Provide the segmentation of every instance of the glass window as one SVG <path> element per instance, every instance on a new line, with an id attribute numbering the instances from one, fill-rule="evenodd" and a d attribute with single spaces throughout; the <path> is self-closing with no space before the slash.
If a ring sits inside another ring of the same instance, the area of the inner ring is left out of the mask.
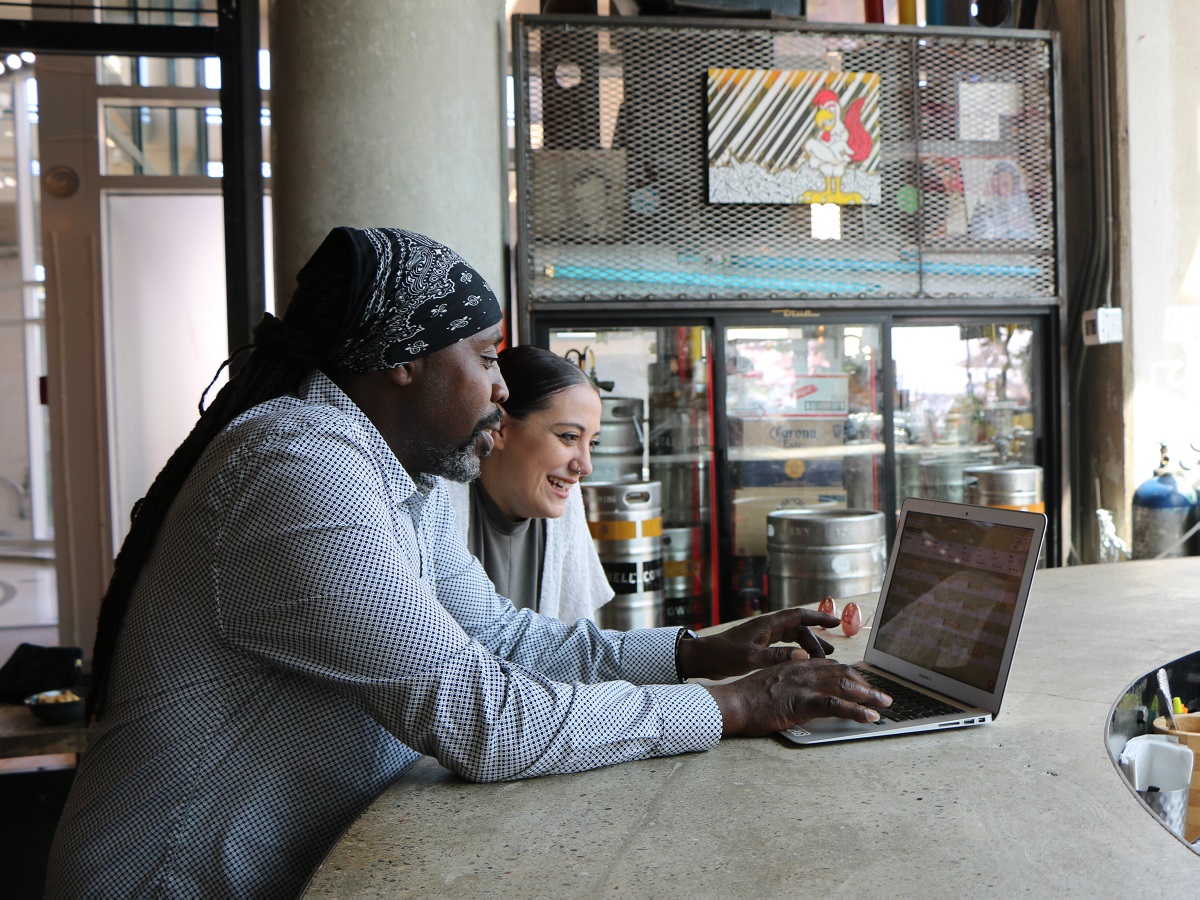
<path id="1" fill-rule="evenodd" d="M 662 532 L 662 624 L 701 627 L 714 622 L 714 572 L 712 499 L 712 433 L 710 409 L 711 358 L 711 331 L 708 327 L 686 325 L 666 327 L 635 327 L 606 330 L 559 330 L 550 332 L 549 349 L 578 362 L 600 387 L 602 408 L 599 443 L 592 455 L 593 471 L 584 484 L 657 482 Z M 602 559 L 607 569 L 622 564 Z"/>
<path id="2" fill-rule="evenodd" d="M 215 58 L 122 57 L 110 55 L 98 58 L 97 82 L 101 85 L 111 86 L 157 88 L 198 88 L 219 89 L 219 61 Z M 215 77 L 216 84 L 210 83 Z"/>
<path id="3" fill-rule="evenodd" d="M 1034 368 L 1036 363 L 1033 329 L 1029 323 L 984 322 L 980 323 L 894 327 L 892 335 L 897 387 L 896 422 L 904 441 L 897 440 L 898 502 L 910 495 L 964 502 L 965 470 L 982 465 L 1013 464 L 1032 466 L 1036 464 Z"/>
<path id="4" fill-rule="evenodd" d="M 103 175 L 178 176 L 201 175 L 217 178 L 222 177 L 221 132 L 222 117 L 220 107 L 127 105 L 107 102 L 104 106 Z M 270 171 L 269 146 L 270 112 L 264 107 L 261 116 L 264 154 L 263 175 L 268 178 Z"/>
<path id="5" fill-rule="evenodd" d="M 54 537 L 49 492 L 49 449 L 48 412 L 43 396 L 45 365 L 45 296 L 38 235 L 39 169 L 37 162 L 37 93 L 30 66 L 34 61 L 33 54 L 13 54 L 4 61 L 0 84 L 0 421 L 5 424 L 0 430 L 0 548 L 10 542 L 46 541 Z"/>
<path id="6" fill-rule="evenodd" d="M 100 21 L 111 24 L 170 25 L 179 26 L 205 26 L 212 27 L 216 25 L 217 0 L 99 0 L 94 5 L 100 8 Z"/>
<path id="7" fill-rule="evenodd" d="M 123 106 L 111 105 L 104 106 L 104 175 L 202 175 L 208 156 L 208 131 L 204 124 L 204 109 L 195 107 Z"/>
<path id="8" fill-rule="evenodd" d="M 221 68 L 219 58 L 133 57 L 110 55 L 97 58 L 97 84 L 103 87 L 141 89 L 131 101 L 129 90 L 104 102 L 102 146 L 102 170 L 104 175 L 154 176 L 204 176 L 221 179 L 224 170 L 221 155 L 221 112 L 218 93 L 221 87 Z M 215 27 L 216 0 L 110 0 L 101 11 L 103 22 Z M 270 178 L 270 111 L 265 105 L 261 112 L 263 163 L 263 178 Z M 270 87 L 270 52 L 259 50 L 259 87 L 265 93 Z"/>
<path id="9" fill-rule="evenodd" d="M 95 0 L 85 3 L 68 2 L 64 0 L 8 0 L 0 5 L 0 19 L 30 20 L 33 15 L 33 8 L 37 7 L 39 18 L 46 21 L 74 21 L 79 10 L 95 10 L 97 21 L 105 24 L 194 26 L 213 27 L 217 25 L 217 0 Z"/>
<path id="10" fill-rule="evenodd" d="M 786 327 L 768 326 L 730 327 L 725 334 L 725 350 L 728 483 L 731 512 L 732 615 L 741 617 L 789 604 L 771 600 L 768 579 L 768 516 L 779 509 L 880 509 L 885 449 L 880 391 L 881 329 L 879 325 L 814 325 Z"/>

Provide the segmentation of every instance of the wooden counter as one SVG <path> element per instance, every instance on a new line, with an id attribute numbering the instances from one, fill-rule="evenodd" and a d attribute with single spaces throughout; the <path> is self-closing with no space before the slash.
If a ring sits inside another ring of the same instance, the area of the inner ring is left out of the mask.
<path id="1" fill-rule="evenodd" d="M 803 748 L 772 738 L 726 740 L 709 752 L 639 762 L 577 774 L 490 785 L 468 784 L 426 758 L 383 794 L 348 830 L 311 881 L 308 897 L 487 896 L 562 897 L 965 896 L 1200 896 L 1200 857 L 1149 814 L 1117 771 L 1105 743 L 1114 702 L 1146 672 L 1200 647 L 1200 558 L 1045 570 L 1035 580 L 1003 707 L 995 723 L 977 728 Z M 848 639 L 830 632 L 843 660 L 859 659 L 864 636 Z"/>

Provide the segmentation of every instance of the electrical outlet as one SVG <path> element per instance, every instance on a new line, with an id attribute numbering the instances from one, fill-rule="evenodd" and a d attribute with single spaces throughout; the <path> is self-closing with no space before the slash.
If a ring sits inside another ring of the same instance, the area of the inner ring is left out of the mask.
<path id="1" fill-rule="evenodd" d="M 1083 342 L 1088 345 L 1119 343 L 1123 341 L 1123 328 L 1122 309 L 1115 307 L 1101 307 L 1085 311 L 1082 316 Z"/>

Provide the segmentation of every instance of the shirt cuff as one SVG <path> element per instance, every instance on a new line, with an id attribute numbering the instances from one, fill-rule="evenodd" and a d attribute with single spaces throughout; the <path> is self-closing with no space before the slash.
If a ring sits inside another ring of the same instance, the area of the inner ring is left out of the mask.
<path id="1" fill-rule="evenodd" d="M 662 711 L 662 734 L 660 751 L 663 756 L 689 752 L 706 751 L 717 745 L 722 737 L 723 721 L 719 708 L 709 691 L 701 685 L 686 684 L 682 685 L 651 685 L 646 688 L 657 700 Z"/>
<path id="2" fill-rule="evenodd" d="M 671 627 L 633 630 L 622 634 L 621 665 L 623 679 L 633 684 L 648 685 L 679 685 L 676 663 L 675 646 L 680 629 L 677 625 Z"/>

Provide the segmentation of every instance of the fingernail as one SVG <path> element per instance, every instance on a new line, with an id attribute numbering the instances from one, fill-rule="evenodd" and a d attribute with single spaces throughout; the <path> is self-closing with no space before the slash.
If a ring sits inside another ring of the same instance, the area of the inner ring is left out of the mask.
<path id="1" fill-rule="evenodd" d="M 872 709 L 868 709 L 868 722 L 875 722 L 879 720 L 880 716 L 878 712 Z"/>

